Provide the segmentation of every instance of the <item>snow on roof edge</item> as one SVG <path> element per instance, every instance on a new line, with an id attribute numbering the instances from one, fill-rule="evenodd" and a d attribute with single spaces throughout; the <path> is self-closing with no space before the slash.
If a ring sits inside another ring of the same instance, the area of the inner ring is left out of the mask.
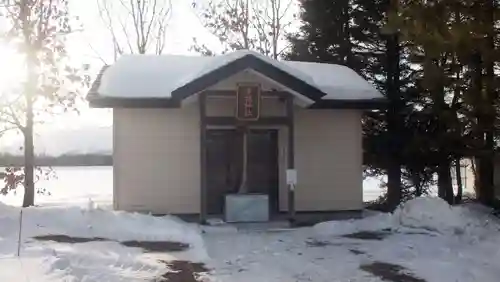
<path id="1" fill-rule="evenodd" d="M 323 100 L 369 100 L 385 98 L 375 87 L 350 68 L 342 65 L 299 61 L 276 61 L 254 51 L 242 50 L 214 57 L 175 55 L 124 55 L 114 64 L 108 67 L 102 72 L 101 80 L 95 90 L 97 94 L 104 97 L 125 98 L 171 98 L 172 91 L 231 62 L 249 55 L 254 57 L 282 70 L 327 94 Z M 137 83 L 127 83 L 133 80 Z M 349 84 L 351 80 L 355 82 Z"/>

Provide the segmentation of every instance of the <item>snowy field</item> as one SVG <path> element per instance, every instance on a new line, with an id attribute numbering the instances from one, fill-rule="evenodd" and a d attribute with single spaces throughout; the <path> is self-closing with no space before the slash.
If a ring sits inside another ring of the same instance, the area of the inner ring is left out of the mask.
<path id="1" fill-rule="evenodd" d="M 37 184 L 41 187 L 47 188 L 51 195 L 36 195 L 36 203 L 45 206 L 53 206 L 64 205 L 69 202 L 74 205 L 85 206 L 89 199 L 101 206 L 111 206 L 113 183 L 112 167 L 54 167 L 56 178 L 48 180 L 42 180 Z M 364 201 L 370 201 L 375 199 L 383 192 L 379 187 L 379 181 L 376 179 L 366 179 L 364 183 L 363 191 Z M 10 205 L 18 205 L 22 203 L 22 193 L 10 194 L 6 196 L 0 196 L 0 201 Z"/>
<path id="2" fill-rule="evenodd" d="M 249 281 L 276 282 L 280 281 L 349 282 L 378 282 L 382 281 L 403 282 L 497 282 L 500 275 L 500 222 L 483 207 L 471 204 L 458 207 L 450 207 L 441 200 L 433 198 L 417 199 L 401 207 L 393 214 L 367 212 L 366 217 L 360 220 L 325 222 L 312 227 L 292 229 L 274 229 L 269 226 L 240 226 L 226 225 L 203 227 L 186 223 L 174 217 L 157 217 L 108 210 L 112 191 L 101 187 L 112 186 L 111 179 L 103 180 L 107 168 L 95 168 L 95 175 L 90 177 L 80 169 L 66 175 L 59 174 L 58 185 L 53 186 L 53 196 L 39 196 L 42 207 L 23 209 L 20 223 L 21 208 L 0 203 L 0 281 L 57 281 L 104 281 L 245 282 Z M 17 204 L 21 195 L 2 198 L 5 203 Z M 20 225 L 22 230 L 19 242 Z"/>
<path id="3" fill-rule="evenodd" d="M 50 194 L 42 195 L 37 195 L 35 200 L 37 205 L 50 206 L 55 206 L 64 205 L 71 202 L 72 205 L 85 206 L 90 199 L 100 206 L 111 206 L 112 200 L 113 180 L 112 167 L 54 167 L 55 177 L 49 180 L 40 180 L 36 186 L 47 188 Z M 23 193 L 12 194 L 12 193 L 8 195 L 0 197 L 0 201 L 10 205 L 20 205 L 22 202 Z"/>

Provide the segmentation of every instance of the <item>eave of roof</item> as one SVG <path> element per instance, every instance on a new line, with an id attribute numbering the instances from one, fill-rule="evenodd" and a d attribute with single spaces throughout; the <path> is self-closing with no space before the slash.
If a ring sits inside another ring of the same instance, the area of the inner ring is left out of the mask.
<path id="1" fill-rule="evenodd" d="M 181 103 L 177 100 L 172 98 L 131 98 L 109 97 L 98 96 L 92 95 L 88 95 L 87 98 L 91 107 L 96 108 L 179 108 Z M 382 109 L 387 107 L 388 99 L 380 99 L 349 100 L 325 100 L 317 102 L 309 106 L 310 109 L 354 109 L 367 110 Z"/>

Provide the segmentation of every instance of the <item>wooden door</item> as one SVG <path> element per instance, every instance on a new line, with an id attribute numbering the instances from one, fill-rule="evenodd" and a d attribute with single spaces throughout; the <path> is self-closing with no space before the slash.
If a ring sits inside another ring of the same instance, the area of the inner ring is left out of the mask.
<path id="1" fill-rule="evenodd" d="M 239 131 L 231 129 L 207 130 L 207 210 L 208 214 L 224 214 L 224 199 L 226 194 L 237 193 L 241 184 L 243 164 L 243 133 Z M 248 193 L 256 193 L 269 195 L 271 211 L 278 211 L 278 188 L 279 184 L 278 171 L 278 155 L 277 130 L 250 130 L 247 134 L 247 181 Z"/>
<path id="2" fill-rule="evenodd" d="M 236 130 L 207 130 L 207 137 L 207 210 L 208 214 L 223 214 L 224 200 L 224 196 L 229 193 L 236 193 L 240 182 L 242 166 L 242 155 L 241 151 L 242 143 L 242 139 Z"/>
<path id="3" fill-rule="evenodd" d="M 261 130 L 253 129 L 249 131 L 248 139 L 248 161 L 247 172 L 249 193 L 267 194 L 269 196 L 270 204 L 270 211 L 273 212 L 278 210 L 279 173 L 278 162 L 278 137 L 277 130 Z"/>

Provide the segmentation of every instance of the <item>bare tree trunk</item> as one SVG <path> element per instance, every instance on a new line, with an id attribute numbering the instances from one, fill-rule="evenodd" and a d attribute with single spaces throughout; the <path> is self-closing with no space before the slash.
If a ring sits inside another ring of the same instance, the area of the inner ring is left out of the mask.
<path id="1" fill-rule="evenodd" d="M 272 10 L 272 21 L 271 25 L 272 31 L 272 58 L 274 59 L 278 59 L 279 54 L 278 53 L 278 42 L 280 31 L 280 21 L 279 17 L 280 7 L 281 1 L 277 0 L 271 0 Z"/>
<path id="2" fill-rule="evenodd" d="M 22 130 L 24 137 L 24 153 L 25 157 L 24 172 L 25 176 L 24 183 L 25 191 L 23 201 L 23 207 L 26 207 L 34 205 L 34 196 L 35 192 L 34 181 L 34 154 L 33 131 L 34 124 L 33 117 L 33 105 L 34 93 L 37 86 L 37 74 L 35 70 L 36 66 L 36 55 L 33 50 L 31 34 L 32 28 L 29 21 L 30 6 L 27 0 L 23 0 L 21 3 L 20 19 L 24 40 L 24 45 L 27 51 L 26 65 L 27 69 L 27 80 L 24 91 L 24 94 L 26 102 L 26 126 Z"/>
<path id="3" fill-rule="evenodd" d="M 481 84 L 476 87 L 476 95 L 480 95 L 476 107 L 478 134 L 481 143 L 479 152 L 478 163 L 479 182 L 478 197 L 481 202 L 486 205 L 493 205 L 494 200 L 494 165 L 493 161 L 494 147 L 494 135 L 495 111 L 494 104 L 496 99 L 495 86 L 494 62 L 495 42 L 496 36 L 495 31 L 494 10 L 495 8 L 493 0 L 486 0 L 485 2 L 477 1 L 478 5 L 484 4 L 485 6 L 479 8 L 484 12 L 485 22 L 488 28 L 485 40 L 486 50 L 476 50 L 475 67 L 476 84 L 484 82 L 485 92 L 481 91 Z M 484 19 L 477 19 L 481 21 Z M 481 72 L 485 70 L 484 74 Z"/>
<path id="4" fill-rule="evenodd" d="M 480 195 L 479 186 L 479 168 L 478 161 L 477 157 L 475 157 L 471 159 L 471 168 L 473 175 L 474 178 L 473 187 L 475 194 L 476 198 L 478 198 L 479 193 Z"/>
<path id="5" fill-rule="evenodd" d="M 484 103 L 488 110 L 484 113 L 482 125 L 484 129 L 484 144 L 483 155 L 481 158 L 480 168 L 482 197 L 482 202 L 488 205 L 493 205 L 494 199 L 494 149 L 495 143 L 494 139 L 495 115 L 496 115 L 494 105 L 496 99 L 495 94 L 496 90 L 494 85 L 495 81 L 494 64 L 492 57 L 495 51 L 495 36 L 494 25 L 495 23 L 493 18 L 494 6 L 494 0 L 489 0 L 490 5 L 489 20 L 491 24 L 491 31 L 487 39 L 488 43 L 489 53 L 485 57 L 485 64 L 486 68 L 485 79 L 485 90 L 486 90 Z"/>
<path id="6" fill-rule="evenodd" d="M 236 9 L 241 9 L 241 16 L 243 17 L 240 24 L 239 28 L 243 43 L 241 47 L 246 50 L 250 49 L 250 16 L 250 0 L 240 0 L 235 5 Z M 236 12 L 237 16 L 240 13 Z"/>
<path id="7" fill-rule="evenodd" d="M 461 167 L 460 158 L 457 158 L 455 162 L 455 170 L 457 186 L 457 193 L 455 197 L 454 203 L 457 204 L 461 203 L 463 195 L 463 187 L 462 178 Z"/>
<path id="8" fill-rule="evenodd" d="M 27 105 L 26 118 L 26 126 L 24 130 L 24 143 L 25 163 L 24 167 L 25 181 L 25 192 L 23 202 L 23 207 L 26 207 L 34 205 L 34 196 L 35 192 L 34 181 L 34 163 L 35 159 L 34 150 L 33 134 L 34 130 L 33 115 L 33 106 L 32 87 L 26 92 L 26 101 Z M 28 85 L 33 83 L 31 77 Z"/>
<path id="9" fill-rule="evenodd" d="M 438 167 L 438 191 L 439 197 L 445 200 L 450 204 L 453 204 L 454 197 L 453 192 L 453 190 L 451 178 L 451 172 L 450 163 L 447 159 L 443 159 L 440 163 Z"/>
<path id="10" fill-rule="evenodd" d="M 418 197 L 422 196 L 422 181 L 420 175 L 417 173 L 412 173 L 411 175 L 412 183 L 415 188 L 415 193 L 416 197 Z"/>
<path id="11" fill-rule="evenodd" d="M 388 36 L 387 43 L 387 80 L 386 78 L 387 96 L 390 102 L 389 108 L 387 113 L 388 133 L 390 136 L 391 143 L 388 145 L 391 156 L 388 162 L 387 173 L 388 179 L 387 188 L 387 202 L 389 210 L 395 209 L 401 202 L 402 196 L 401 165 L 401 161 L 399 149 L 401 137 L 401 130 L 399 112 L 400 114 L 401 107 L 399 83 L 400 69 L 399 63 L 400 61 L 400 53 L 399 38 L 398 34 L 392 34 Z"/>
<path id="12" fill-rule="evenodd" d="M 417 197 L 421 197 L 422 195 L 422 185 L 420 184 L 418 185 L 417 185 L 415 189 L 416 195 Z"/>
<path id="13" fill-rule="evenodd" d="M 446 183 L 441 183 L 446 181 L 443 179 L 442 178 L 443 169 L 441 164 L 439 164 L 437 168 L 438 182 L 438 197 L 442 199 L 445 199 L 446 197 L 446 188 L 445 190 Z"/>
<path id="14" fill-rule="evenodd" d="M 342 7 L 342 27 L 343 41 L 341 44 L 341 51 L 342 63 L 350 67 L 353 67 L 353 59 L 352 44 L 350 30 L 351 30 L 350 26 L 351 18 L 350 10 L 351 4 L 349 0 L 343 0 Z"/>

